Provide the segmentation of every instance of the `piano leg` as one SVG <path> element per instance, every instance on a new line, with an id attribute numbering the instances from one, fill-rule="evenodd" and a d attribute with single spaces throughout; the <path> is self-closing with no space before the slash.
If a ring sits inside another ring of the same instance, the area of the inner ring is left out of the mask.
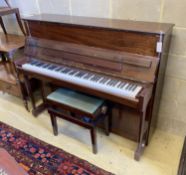
<path id="1" fill-rule="evenodd" d="M 43 81 L 41 81 L 41 88 L 40 89 L 43 102 L 45 105 L 46 100 L 46 96 L 45 87 L 45 82 Z"/>
<path id="2" fill-rule="evenodd" d="M 30 112 L 28 105 L 27 97 L 25 96 L 27 96 L 25 90 L 24 85 L 25 84 L 21 82 L 19 71 L 15 68 L 16 71 L 16 80 L 19 85 L 20 89 L 19 87 L 20 91 L 20 92 L 23 102 L 23 103 L 27 111 Z M 14 66 L 15 67 L 15 63 Z"/>
<path id="3" fill-rule="evenodd" d="M 38 106 L 36 106 L 35 98 L 34 97 L 32 88 L 30 82 L 29 77 L 25 74 L 23 72 L 24 76 L 24 80 L 27 92 L 29 97 L 31 101 L 32 108 L 32 112 L 33 116 L 37 117 L 38 115 L 46 109 L 45 98 L 46 96 L 45 95 L 44 82 L 41 81 L 41 86 L 40 86 L 41 88 L 40 89 L 43 102 L 44 103 L 42 103 Z"/>
<path id="4" fill-rule="evenodd" d="M 34 109 L 32 111 L 33 116 L 37 117 L 38 115 L 46 109 L 46 107 L 44 103 L 41 104 Z"/>
<path id="5" fill-rule="evenodd" d="M 143 153 L 146 146 L 148 133 L 147 134 L 148 124 L 147 126 L 148 122 L 145 121 L 146 115 L 146 111 L 142 112 L 140 112 L 140 137 L 137 148 L 134 155 L 134 159 L 137 161 L 139 161 L 141 156 Z"/>
<path id="6" fill-rule="evenodd" d="M 41 87 L 40 85 L 40 90 L 43 102 L 44 103 L 42 103 L 38 106 L 34 108 L 36 109 L 33 109 L 32 114 L 36 117 L 42 112 L 46 109 L 46 105 L 45 100 L 46 102 L 46 98 L 45 87 L 44 89 L 45 83 L 42 81 L 40 81 L 41 85 L 40 83 Z"/>
<path id="7" fill-rule="evenodd" d="M 35 100 L 33 95 L 32 90 L 30 83 L 30 82 L 27 75 L 24 75 L 24 80 L 26 88 L 28 95 L 30 98 L 33 109 L 34 110 L 36 110 Z"/>
<path id="8" fill-rule="evenodd" d="M 154 98 L 153 96 L 150 100 L 147 110 L 147 114 L 146 112 L 147 118 L 146 116 L 147 119 L 146 120 L 148 123 L 147 133 L 146 140 L 146 146 L 148 146 L 149 141 L 150 127 L 151 125 L 152 127 L 151 123 L 152 115 L 153 104 Z"/>

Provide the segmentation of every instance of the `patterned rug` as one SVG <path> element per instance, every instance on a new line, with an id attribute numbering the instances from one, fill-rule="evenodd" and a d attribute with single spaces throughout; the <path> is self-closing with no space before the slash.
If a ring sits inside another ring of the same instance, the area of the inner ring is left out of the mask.
<path id="1" fill-rule="evenodd" d="M 110 175 L 112 174 L 93 165 L 88 162 L 77 157 L 58 148 L 48 144 L 33 137 L 20 131 L 1 122 L 0 123 L 0 146 L 8 151 L 16 160 L 28 173 L 30 175 Z"/>

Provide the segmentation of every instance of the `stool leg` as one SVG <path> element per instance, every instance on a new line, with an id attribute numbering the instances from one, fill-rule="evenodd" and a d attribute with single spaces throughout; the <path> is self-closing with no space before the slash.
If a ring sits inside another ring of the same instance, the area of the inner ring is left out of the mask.
<path id="1" fill-rule="evenodd" d="M 90 129 L 91 138 L 93 153 L 96 154 L 97 152 L 97 141 L 96 132 L 96 128 L 94 127 Z"/>
<path id="2" fill-rule="evenodd" d="M 104 125 L 105 128 L 105 132 L 108 137 L 110 133 L 110 116 L 105 116 L 104 123 L 105 127 Z"/>
<path id="3" fill-rule="evenodd" d="M 55 116 L 52 114 L 50 114 L 51 121 L 53 129 L 53 132 L 56 137 L 58 134 L 57 120 L 56 116 Z"/>

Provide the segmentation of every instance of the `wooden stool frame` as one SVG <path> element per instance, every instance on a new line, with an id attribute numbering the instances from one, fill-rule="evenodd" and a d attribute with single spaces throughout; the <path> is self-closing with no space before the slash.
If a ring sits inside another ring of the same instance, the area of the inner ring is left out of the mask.
<path id="1" fill-rule="evenodd" d="M 99 120 L 103 119 L 104 121 L 104 125 L 107 137 L 109 135 L 111 126 L 110 110 L 109 109 L 103 114 L 102 110 L 104 105 L 106 104 L 101 105 L 94 113 L 95 114 L 88 113 L 84 111 L 59 103 L 48 99 L 46 99 L 46 103 L 48 108 L 48 112 L 50 115 L 54 135 L 58 135 L 57 118 L 58 117 L 66 120 L 70 122 L 74 123 L 83 127 L 90 130 L 90 131 L 92 146 L 93 153 L 96 154 L 97 152 L 97 144 L 96 127 Z M 85 122 L 77 118 L 76 119 L 76 115 L 80 115 L 85 116 L 88 118 L 92 120 L 92 122 L 91 123 Z M 61 109 L 70 112 L 71 115 L 68 115 L 63 113 L 58 110 Z"/>

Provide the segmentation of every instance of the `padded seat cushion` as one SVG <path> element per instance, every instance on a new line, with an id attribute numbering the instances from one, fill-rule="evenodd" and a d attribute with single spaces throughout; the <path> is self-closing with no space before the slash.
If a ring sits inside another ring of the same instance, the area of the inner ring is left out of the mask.
<path id="1" fill-rule="evenodd" d="M 104 100 L 99 98 L 94 97 L 83 94 L 75 91 L 63 88 L 60 88 L 58 89 L 47 96 L 47 99 L 55 102 L 63 104 L 70 107 L 75 108 L 82 111 L 93 114 L 104 102 Z"/>

